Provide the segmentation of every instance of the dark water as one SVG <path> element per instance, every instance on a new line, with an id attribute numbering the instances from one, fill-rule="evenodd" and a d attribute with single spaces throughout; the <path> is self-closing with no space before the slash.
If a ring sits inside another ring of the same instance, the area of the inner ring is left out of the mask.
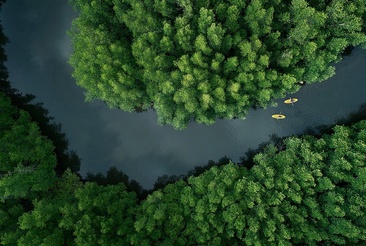
<path id="1" fill-rule="evenodd" d="M 270 135 L 275 134 L 279 137 L 302 133 L 308 128 L 315 128 L 324 124 L 332 124 L 356 110 L 366 102 L 366 51 L 357 49 L 337 65 L 337 75 L 325 82 L 304 87 L 294 96 L 300 99 L 294 106 L 282 104 L 282 100 L 278 100 L 279 107 L 262 110 L 251 111 L 245 120 L 219 120 L 212 126 L 192 124 L 185 131 L 175 131 L 169 126 L 158 126 L 155 114 L 151 111 L 144 113 L 127 113 L 117 110 L 111 110 L 101 102 L 85 103 L 82 89 L 76 86 L 70 75 L 72 70 L 66 62 L 71 51 L 69 38 L 66 34 L 75 15 L 65 0 L 9 0 L 2 8 L 1 18 L 5 33 L 12 42 L 7 46 L 8 64 L 11 84 L 22 92 L 36 95 L 38 101 L 43 102 L 57 122 L 62 123 L 63 129 L 70 141 L 70 148 L 75 149 L 82 159 L 81 173 L 105 171 L 113 164 L 147 188 L 151 187 L 157 176 L 164 174 L 182 174 L 197 165 L 205 164 L 209 160 L 216 160 L 226 155 L 236 162 L 250 148 L 256 148 L 260 143 L 270 140 Z M 286 119 L 281 121 L 273 120 L 271 114 L 279 112 L 285 113 Z"/>

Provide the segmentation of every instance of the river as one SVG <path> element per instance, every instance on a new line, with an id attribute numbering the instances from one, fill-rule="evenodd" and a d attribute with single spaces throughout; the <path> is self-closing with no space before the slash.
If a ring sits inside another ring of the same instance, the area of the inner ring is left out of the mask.
<path id="1" fill-rule="evenodd" d="M 114 109 L 110 109 L 102 102 L 85 103 L 82 89 L 75 85 L 75 81 L 70 76 L 72 69 L 67 62 L 71 49 L 70 41 L 66 33 L 76 15 L 65 0 L 11 0 L 4 5 L 0 15 L 5 33 L 11 41 L 7 46 L 9 78 L 13 86 L 22 92 L 37 95 L 37 101 L 42 102 L 56 121 L 61 123 L 70 143 L 70 149 L 75 149 L 82 160 L 80 172 L 83 176 L 86 172 L 104 172 L 112 166 L 119 168 L 146 188 L 151 188 L 156 178 L 160 175 L 182 174 L 196 166 L 206 164 L 208 160 L 217 160 L 225 155 L 236 162 L 249 149 L 255 149 L 259 144 L 270 140 L 272 133 L 279 137 L 303 133 L 307 128 L 315 129 L 321 125 L 334 124 L 338 119 L 346 117 L 366 102 L 366 50 L 356 49 L 336 66 L 336 76 L 324 82 L 304 86 L 298 93 L 291 95 L 300 99 L 294 106 L 283 104 L 281 99 L 277 101 L 279 106 L 266 109 L 250 110 L 246 120 L 218 120 L 214 125 L 208 126 L 191 123 L 186 130 L 176 131 L 170 126 L 158 126 L 155 112 L 129 113 Z M 281 112 L 287 116 L 285 120 L 273 120 L 270 115 Z"/>

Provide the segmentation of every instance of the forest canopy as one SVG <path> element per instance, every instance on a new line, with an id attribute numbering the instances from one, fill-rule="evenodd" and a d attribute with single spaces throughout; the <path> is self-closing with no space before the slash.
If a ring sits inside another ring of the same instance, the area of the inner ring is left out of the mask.
<path id="1" fill-rule="evenodd" d="M 100 99 L 106 102 L 110 107 L 130 111 L 152 108 L 157 112 L 159 124 L 172 124 L 175 129 L 184 129 L 192 118 L 198 123 L 213 124 L 217 118 L 245 118 L 249 108 L 257 106 L 266 107 L 275 98 L 281 98 L 298 90 L 300 81 L 311 83 L 325 80 L 334 74 L 334 63 L 340 60 L 343 52 L 346 48 L 366 44 L 366 8 L 364 0 L 318 0 L 314 1 L 298 0 L 285 1 L 279 0 L 223 1 L 215 0 L 69 0 L 79 15 L 74 22 L 70 33 L 74 50 L 69 62 L 74 68 L 73 76 L 81 87 L 86 88 L 86 100 Z"/>
<path id="2" fill-rule="evenodd" d="M 54 147 L 51 141 L 41 135 L 38 125 L 32 121 L 27 111 L 19 110 L 12 105 L 10 99 L 0 92 L 0 165 L 0 200 L 6 201 L 9 198 L 23 198 L 31 196 L 35 193 L 46 190 L 56 181 L 55 176 L 56 158 L 53 151 Z"/>

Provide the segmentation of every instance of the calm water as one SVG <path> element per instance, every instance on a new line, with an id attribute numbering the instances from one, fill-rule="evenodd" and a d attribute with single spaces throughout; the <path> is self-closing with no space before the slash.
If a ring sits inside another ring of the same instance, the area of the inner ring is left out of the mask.
<path id="1" fill-rule="evenodd" d="M 250 148 L 255 149 L 260 143 L 270 140 L 270 135 L 275 134 L 279 137 L 303 133 L 305 129 L 333 123 L 359 108 L 366 100 L 366 51 L 356 49 L 352 54 L 337 65 L 337 75 L 325 82 L 304 87 L 295 95 L 300 101 L 293 106 L 284 104 L 278 99 L 279 107 L 262 110 L 251 111 L 245 120 L 219 120 L 212 126 L 199 125 L 192 123 L 185 131 L 176 131 L 169 126 L 158 126 L 155 114 L 151 111 L 144 113 L 127 113 L 117 110 L 111 110 L 101 102 L 85 103 L 82 89 L 76 86 L 70 75 L 73 69 L 66 63 L 71 50 L 69 38 L 66 34 L 75 15 L 65 0 L 10 0 L 3 6 L 1 17 L 5 33 L 11 41 L 7 48 L 9 73 L 11 84 L 22 92 L 36 95 L 38 101 L 43 102 L 57 122 L 62 123 L 63 129 L 70 141 L 70 148 L 76 150 L 82 159 L 81 173 L 105 171 L 113 164 L 146 187 L 150 188 L 158 176 L 164 174 L 182 174 L 197 165 L 206 164 L 208 160 L 216 160 L 225 155 L 236 161 Z M 280 111 L 288 117 L 282 121 L 273 120 L 270 115 Z"/>

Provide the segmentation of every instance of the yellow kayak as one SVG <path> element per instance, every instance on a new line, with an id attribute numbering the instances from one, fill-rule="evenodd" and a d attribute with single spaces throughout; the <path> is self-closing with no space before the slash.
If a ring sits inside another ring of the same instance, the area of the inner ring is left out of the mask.
<path id="1" fill-rule="evenodd" d="M 285 115 L 281 114 L 274 114 L 273 113 L 272 118 L 277 119 L 284 119 L 287 117 Z"/>
<path id="2" fill-rule="evenodd" d="M 296 98 L 291 98 L 287 99 L 283 102 L 286 104 L 291 104 L 296 102 L 299 100 Z"/>

